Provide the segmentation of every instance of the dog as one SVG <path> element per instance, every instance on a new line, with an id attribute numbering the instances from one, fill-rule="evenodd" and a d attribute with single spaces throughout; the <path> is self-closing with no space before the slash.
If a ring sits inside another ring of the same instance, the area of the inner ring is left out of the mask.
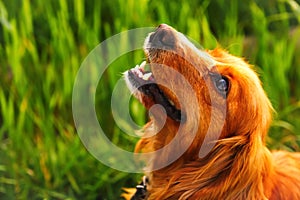
<path id="1" fill-rule="evenodd" d="M 128 189 L 127 193 L 122 196 L 126 199 L 142 199 L 153 200 L 164 199 L 169 200 L 173 199 L 232 200 L 300 200 L 300 153 L 295 153 L 280 151 L 271 152 L 266 146 L 266 138 L 272 119 L 273 109 L 269 100 L 253 67 L 243 59 L 232 55 L 220 48 L 205 51 L 197 48 L 182 34 L 166 24 L 161 24 L 154 32 L 149 34 L 145 41 L 144 46 L 147 62 L 135 68 L 125 72 L 125 79 L 128 87 L 134 95 L 151 113 L 151 119 L 142 130 L 144 135 L 137 143 L 135 151 L 140 153 L 159 152 L 149 161 L 147 179 L 135 189 Z M 146 71 L 144 65 L 150 65 L 151 71 Z"/>

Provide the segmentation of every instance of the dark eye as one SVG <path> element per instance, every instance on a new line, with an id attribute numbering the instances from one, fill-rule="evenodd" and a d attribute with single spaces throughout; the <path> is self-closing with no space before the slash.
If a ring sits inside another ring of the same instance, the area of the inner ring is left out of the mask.
<path id="1" fill-rule="evenodd" d="M 215 83 L 215 84 L 217 88 L 220 92 L 227 92 L 228 90 L 228 82 L 227 78 L 221 77 L 221 78 L 216 80 Z"/>
<path id="2" fill-rule="evenodd" d="M 212 80 L 213 81 L 215 86 L 219 93 L 221 93 L 221 94 L 226 96 L 229 90 L 229 82 L 227 77 L 219 75 L 220 74 L 211 74 Z"/>

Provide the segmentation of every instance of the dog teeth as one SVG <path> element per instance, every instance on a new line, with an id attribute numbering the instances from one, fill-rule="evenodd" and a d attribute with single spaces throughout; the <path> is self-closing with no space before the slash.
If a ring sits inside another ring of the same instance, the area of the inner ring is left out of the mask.
<path id="1" fill-rule="evenodd" d="M 135 69 L 139 69 L 140 67 L 141 66 L 137 65 L 133 68 Z"/>
<path id="2" fill-rule="evenodd" d="M 149 72 L 145 73 L 145 68 L 147 64 L 146 61 L 143 61 L 140 65 L 136 65 L 133 69 L 130 70 L 135 73 L 135 75 L 144 80 L 145 81 L 154 80 L 151 78 L 152 74 L 153 73 Z"/>
<path id="3" fill-rule="evenodd" d="M 146 81 L 150 80 L 149 79 L 152 75 L 151 71 L 150 73 L 147 73 L 143 75 L 142 79 Z"/>
<path id="4" fill-rule="evenodd" d="M 144 68 L 146 65 L 146 61 L 143 61 L 139 66 L 138 64 L 133 68 L 136 69 L 144 69 Z"/>
<path id="5" fill-rule="evenodd" d="M 173 107 L 175 104 L 172 100 L 168 99 L 169 102 Z"/>
<path id="6" fill-rule="evenodd" d="M 140 71 L 138 69 L 137 73 L 138 77 L 142 79 L 143 79 L 144 74 Z"/>
<path id="7" fill-rule="evenodd" d="M 140 68 L 144 69 L 144 68 L 146 65 L 146 61 L 144 61 L 140 64 Z"/>

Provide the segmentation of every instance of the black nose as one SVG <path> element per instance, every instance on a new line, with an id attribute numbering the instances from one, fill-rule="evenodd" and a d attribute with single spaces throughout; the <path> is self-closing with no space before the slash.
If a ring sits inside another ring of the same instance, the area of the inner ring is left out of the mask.
<path id="1" fill-rule="evenodd" d="M 165 24 L 160 24 L 157 28 L 155 32 L 150 36 L 150 41 L 154 47 L 159 48 L 173 48 L 175 44 L 174 30 L 169 26 Z"/>

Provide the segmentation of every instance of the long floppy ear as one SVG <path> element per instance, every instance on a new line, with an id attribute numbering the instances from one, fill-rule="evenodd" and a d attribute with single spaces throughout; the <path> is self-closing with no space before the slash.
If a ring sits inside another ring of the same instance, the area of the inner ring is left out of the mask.
<path id="1" fill-rule="evenodd" d="M 269 182 L 270 182 L 274 183 L 274 187 L 272 189 L 272 197 L 271 195 L 269 199 L 299 199 L 300 197 L 300 188 L 299 190 L 300 184 L 300 153 L 294 153 L 282 151 L 276 151 L 278 152 L 273 152 L 273 156 L 275 169 L 275 174 L 271 177 Z"/>
<path id="2" fill-rule="evenodd" d="M 260 199 L 265 196 L 267 198 L 270 194 L 273 186 L 273 182 L 267 182 L 274 173 L 273 165 L 270 153 L 264 144 L 261 137 L 254 137 L 260 134 L 260 129 L 256 132 L 248 133 L 248 137 L 245 135 L 239 135 L 229 138 L 221 139 L 209 154 L 205 158 L 193 161 L 183 166 L 174 173 L 170 174 L 169 179 L 169 183 L 162 189 L 154 190 L 157 199 L 166 198 L 175 199 L 176 195 L 181 194 L 180 198 L 185 199 L 219 199 L 223 198 L 225 193 L 228 199 Z"/>
<path id="3" fill-rule="evenodd" d="M 222 74 L 228 77 L 231 87 L 227 99 L 227 114 L 226 118 L 227 132 L 223 137 L 230 137 L 230 135 L 255 135 L 265 141 L 266 136 L 272 119 L 272 114 L 274 111 L 270 102 L 262 86 L 260 79 L 252 66 L 243 59 L 232 55 L 220 49 L 216 49 L 209 52 L 219 64 L 218 69 Z"/>

